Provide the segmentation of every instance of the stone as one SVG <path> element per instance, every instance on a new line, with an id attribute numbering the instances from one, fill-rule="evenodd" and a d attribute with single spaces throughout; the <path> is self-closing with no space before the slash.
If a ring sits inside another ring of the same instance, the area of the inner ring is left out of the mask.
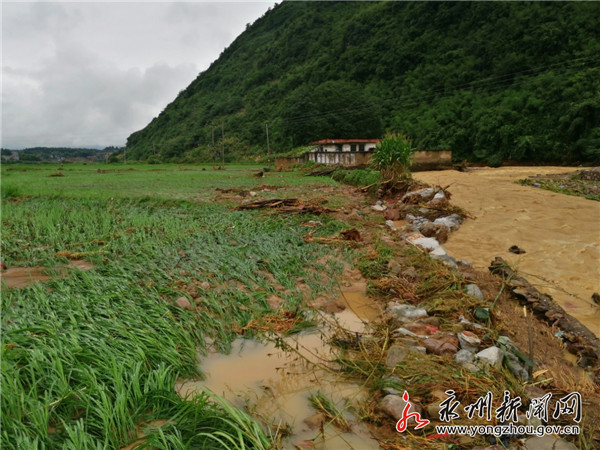
<path id="1" fill-rule="evenodd" d="M 540 398 L 547 394 L 546 393 L 543 389 L 536 386 L 529 386 L 525 387 L 525 392 L 527 396 L 528 399 L 530 400 L 534 398 Z"/>
<path id="2" fill-rule="evenodd" d="M 444 336 L 438 338 L 429 338 L 424 341 L 424 344 L 428 352 L 438 355 L 451 354 L 455 354 L 458 350 L 458 339 L 452 335 Z"/>
<path id="3" fill-rule="evenodd" d="M 459 350 L 454 356 L 454 361 L 460 366 L 466 368 L 470 372 L 476 372 L 480 369 L 472 362 L 475 360 L 475 355 L 468 350 Z"/>
<path id="4" fill-rule="evenodd" d="M 423 323 L 412 322 L 410 323 L 406 323 L 403 327 L 418 336 L 428 336 L 434 334 L 438 331 L 437 328 L 431 326 Z"/>
<path id="5" fill-rule="evenodd" d="M 495 367 L 500 367 L 503 357 L 503 353 L 501 349 L 495 346 L 493 346 L 483 350 L 479 352 L 475 355 L 476 360 Z"/>
<path id="6" fill-rule="evenodd" d="M 194 307 L 187 298 L 182 296 L 183 297 L 179 297 L 176 301 L 176 304 L 183 309 L 192 311 L 195 309 Z"/>
<path id="7" fill-rule="evenodd" d="M 480 300 L 484 300 L 484 297 L 482 292 L 480 288 L 475 284 L 469 284 L 465 285 L 465 291 L 467 294 Z"/>
<path id="8" fill-rule="evenodd" d="M 474 353 L 468 350 L 462 349 L 461 348 L 454 356 L 454 361 L 458 364 L 462 366 L 466 365 L 464 364 L 469 364 L 473 362 L 475 357 Z"/>
<path id="9" fill-rule="evenodd" d="M 441 255 L 430 254 L 432 258 L 440 261 L 445 265 L 449 267 L 454 269 L 458 269 L 458 266 L 455 259 L 451 256 L 446 254 L 447 255 Z"/>
<path id="10" fill-rule="evenodd" d="M 401 337 L 396 340 L 396 342 L 404 344 L 404 346 L 409 347 L 413 347 L 419 345 L 419 340 L 415 338 L 405 337 Z"/>
<path id="11" fill-rule="evenodd" d="M 396 230 L 397 228 L 395 224 L 392 220 L 386 220 L 386 226 L 392 230 Z"/>
<path id="12" fill-rule="evenodd" d="M 448 239 L 448 229 L 444 226 L 440 224 L 436 224 L 428 221 L 420 226 L 420 231 L 424 236 L 429 237 L 433 237 L 441 243 L 445 243 Z"/>
<path id="13" fill-rule="evenodd" d="M 400 362 L 406 358 L 409 353 L 409 349 L 405 347 L 398 345 L 394 344 L 389 348 L 386 360 L 386 366 L 392 368 L 396 366 Z"/>
<path id="14" fill-rule="evenodd" d="M 201 283 L 200 282 L 200 287 L 205 290 L 211 289 L 210 288 L 211 286 L 209 282 L 205 281 Z"/>
<path id="15" fill-rule="evenodd" d="M 384 212 L 384 217 L 386 220 L 397 221 L 401 219 L 402 218 L 400 209 L 395 208 L 390 208 Z"/>
<path id="16" fill-rule="evenodd" d="M 577 447 L 573 444 L 568 442 L 563 439 L 558 439 L 551 435 L 540 437 L 532 437 L 526 440 L 523 447 L 527 450 L 577 450 Z"/>
<path id="17" fill-rule="evenodd" d="M 402 269 L 402 266 L 395 260 L 391 259 L 388 263 L 388 272 L 393 275 L 399 275 Z"/>
<path id="18" fill-rule="evenodd" d="M 455 231 L 459 228 L 462 223 L 462 217 L 457 214 L 452 214 L 452 215 L 435 219 L 432 223 L 442 225 L 447 228 L 448 231 Z"/>
<path id="19" fill-rule="evenodd" d="M 429 418 L 435 420 L 439 421 L 440 417 L 439 413 L 441 409 L 439 403 L 431 403 L 426 406 L 426 408 L 427 414 Z"/>
<path id="20" fill-rule="evenodd" d="M 419 203 L 420 201 L 427 200 L 431 199 L 435 194 L 435 189 L 431 188 L 426 188 L 410 192 L 409 192 L 402 197 L 401 202 L 404 203 Z"/>
<path id="21" fill-rule="evenodd" d="M 403 416 L 403 412 L 407 402 L 405 402 L 401 396 L 397 395 L 386 395 L 381 401 L 379 405 L 380 409 L 390 416 L 396 420 L 400 420 Z M 413 402 L 410 402 L 410 409 L 408 410 L 409 414 L 415 412 L 421 413 L 422 411 L 421 407 L 417 404 Z M 408 421 L 408 425 L 416 425 L 416 420 L 412 416 Z"/>
<path id="22" fill-rule="evenodd" d="M 445 249 L 441 246 L 439 246 L 430 252 L 431 257 L 432 256 L 436 256 L 441 257 L 448 256 L 448 254 Z"/>
<path id="23" fill-rule="evenodd" d="M 463 331 L 465 332 L 458 333 L 457 336 L 461 349 L 467 350 L 471 352 L 477 351 L 478 347 L 481 343 L 481 341 L 476 334 L 467 331 Z"/>
<path id="24" fill-rule="evenodd" d="M 391 316 L 398 319 L 408 319 L 413 320 L 429 316 L 426 310 L 422 308 L 419 308 L 413 305 L 405 304 L 394 304 L 391 307 L 387 306 Z"/>
<path id="25" fill-rule="evenodd" d="M 310 430 L 319 429 L 323 426 L 326 420 L 326 419 L 324 415 L 325 414 L 319 413 L 312 416 L 308 417 L 303 420 L 303 422 Z"/>
<path id="26" fill-rule="evenodd" d="M 516 376 L 520 378 L 524 381 L 529 381 L 529 374 L 527 370 L 523 366 L 520 362 L 519 358 L 513 354 L 505 351 L 505 364 L 512 373 Z"/>
<path id="27" fill-rule="evenodd" d="M 382 391 L 387 394 L 396 395 L 400 395 L 404 392 L 394 387 L 395 386 L 399 387 L 403 385 L 403 381 L 399 378 L 394 376 L 390 376 L 382 380 Z"/>
<path id="28" fill-rule="evenodd" d="M 459 318 L 460 322 L 459 323 L 473 328 L 482 330 L 486 328 L 481 325 L 467 320 L 464 316 L 460 315 Z"/>
<path id="29" fill-rule="evenodd" d="M 414 337 L 418 337 L 416 334 L 402 327 L 401 327 L 397 329 L 393 332 L 399 335 L 406 336 Z"/>
<path id="30" fill-rule="evenodd" d="M 523 254 L 527 252 L 516 245 L 512 245 L 508 250 L 510 252 L 516 254 Z"/>
<path id="31" fill-rule="evenodd" d="M 415 280 L 419 279 L 419 274 L 415 268 L 414 267 L 410 267 L 402 271 L 402 275 L 406 278 L 407 278 L 411 280 Z"/>
<path id="32" fill-rule="evenodd" d="M 376 204 L 371 206 L 371 210 L 378 212 L 382 212 L 386 210 L 388 208 L 384 205 L 378 205 Z"/>
<path id="33" fill-rule="evenodd" d="M 441 200 L 445 200 L 447 199 L 445 193 L 442 191 L 437 191 L 434 196 L 432 200 L 432 201 Z"/>
<path id="34" fill-rule="evenodd" d="M 426 237 L 420 237 L 422 238 L 418 238 L 411 241 L 411 244 L 422 248 L 430 252 L 435 249 L 439 247 L 440 247 L 440 243 L 434 238 Z"/>
<path id="35" fill-rule="evenodd" d="M 420 231 L 427 223 L 430 223 L 428 219 L 424 217 L 419 216 L 415 217 L 414 217 L 411 223 L 414 226 Z"/>
<path id="36" fill-rule="evenodd" d="M 427 317 L 419 319 L 418 318 L 418 322 L 436 327 L 440 327 L 440 321 L 438 317 L 432 316 L 431 317 Z"/>

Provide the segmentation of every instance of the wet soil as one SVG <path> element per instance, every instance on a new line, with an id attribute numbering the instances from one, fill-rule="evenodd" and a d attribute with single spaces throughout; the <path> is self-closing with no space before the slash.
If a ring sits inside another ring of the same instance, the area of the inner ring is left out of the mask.
<path id="1" fill-rule="evenodd" d="M 12 267 L 5 270 L 0 273 L 0 282 L 4 284 L 9 288 L 21 288 L 26 287 L 36 282 L 47 282 L 52 276 L 48 274 L 49 270 L 48 268 L 36 266 L 37 267 Z M 93 265 L 87 261 L 81 260 L 73 260 L 65 267 L 60 267 L 58 277 L 63 277 L 68 276 L 68 269 L 89 270 L 93 269 Z"/>
<path id="2" fill-rule="evenodd" d="M 600 336 L 600 310 L 591 300 L 592 293 L 600 291 L 600 203 L 578 197 L 568 196 L 515 183 L 520 179 L 539 174 L 549 174 L 567 171 L 565 167 L 503 167 L 474 169 L 469 172 L 447 171 L 417 173 L 416 178 L 429 183 L 446 186 L 453 195 L 452 203 L 467 210 L 474 218 L 464 222 L 460 229 L 451 235 L 445 247 L 451 255 L 468 261 L 480 270 L 485 270 L 495 256 L 500 256 L 506 260 L 541 291 L 549 294 L 570 314 L 579 320 L 596 335 Z M 527 252 L 520 255 L 511 254 L 508 250 L 514 244 Z"/>
<path id="3" fill-rule="evenodd" d="M 366 399 L 367 392 L 360 386 L 340 378 L 331 362 L 337 351 L 329 346 L 331 325 L 336 328 L 340 326 L 351 334 L 363 332 L 369 320 L 373 320 L 381 316 L 381 311 L 374 301 L 365 294 L 366 284 L 358 275 L 341 290 L 337 302 L 341 311 L 330 314 L 322 312 L 323 324 L 317 329 L 286 338 L 275 337 L 272 341 L 262 342 L 240 338 L 234 341 L 231 353 L 227 355 L 215 353 L 202 361 L 200 368 L 207 376 L 203 381 L 181 380 L 176 387 L 179 394 L 184 397 L 202 389 L 208 389 L 224 397 L 238 407 L 249 408 L 253 416 L 265 418 L 266 422 L 285 427 L 290 436 L 284 443 L 285 448 L 297 448 L 305 446 L 320 448 L 375 449 L 379 447 L 366 426 L 357 419 L 350 411 Z M 341 430 L 321 417 L 309 401 L 309 396 L 321 393 L 332 400 L 344 413 L 351 426 L 351 431 Z"/>

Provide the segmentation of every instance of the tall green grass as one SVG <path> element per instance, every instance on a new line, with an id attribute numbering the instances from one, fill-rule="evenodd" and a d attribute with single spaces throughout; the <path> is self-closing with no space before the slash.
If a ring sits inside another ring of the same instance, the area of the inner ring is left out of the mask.
<path id="1" fill-rule="evenodd" d="M 334 287 L 324 285 L 318 260 L 331 250 L 302 240 L 307 230 L 299 225 L 308 218 L 267 216 L 246 212 L 235 212 L 218 205 L 201 205 L 181 200 L 139 199 L 77 198 L 50 195 L 2 202 L 2 254 L 7 265 L 40 265 L 56 276 L 44 285 L 39 283 L 22 289 L 2 289 L 2 399 L 1 448 L 119 448 L 137 440 L 137 427 L 158 420 L 168 420 L 162 427 L 150 427 L 146 445 L 156 448 L 267 448 L 271 438 L 248 416 L 207 394 L 186 401 L 178 397 L 174 388 L 177 377 L 199 376 L 198 353 L 205 351 L 209 336 L 217 348 L 226 351 L 237 334 L 252 318 L 272 312 L 266 300 L 274 292 L 273 281 L 281 287 L 287 309 L 303 308 L 305 293 L 298 288 L 301 278 L 309 287 L 309 296 Z M 69 262 L 57 252 L 77 252 L 95 265 L 93 271 L 70 270 L 67 277 L 59 268 Z M 196 311 L 183 310 L 173 302 L 183 295 L 195 305 Z"/>

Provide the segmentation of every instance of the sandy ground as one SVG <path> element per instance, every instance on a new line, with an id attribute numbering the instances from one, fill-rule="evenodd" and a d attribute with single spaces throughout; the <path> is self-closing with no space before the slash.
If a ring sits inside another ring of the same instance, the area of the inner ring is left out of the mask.
<path id="1" fill-rule="evenodd" d="M 495 256 L 501 256 L 515 267 L 541 291 L 549 294 L 564 308 L 600 337 L 600 308 L 592 304 L 591 297 L 594 292 L 600 292 L 600 202 L 556 193 L 514 183 L 518 180 L 535 174 L 564 173 L 578 168 L 552 167 L 503 167 L 499 168 L 478 168 L 468 172 L 451 171 L 421 172 L 415 174 L 415 178 L 431 184 L 447 185 L 452 195 L 452 203 L 467 210 L 474 218 L 466 221 L 457 232 L 452 233 L 445 247 L 453 257 L 468 261 L 478 269 L 486 269 Z M 526 251 L 525 255 L 517 255 L 507 252 L 510 245 L 517 245 Z"/>

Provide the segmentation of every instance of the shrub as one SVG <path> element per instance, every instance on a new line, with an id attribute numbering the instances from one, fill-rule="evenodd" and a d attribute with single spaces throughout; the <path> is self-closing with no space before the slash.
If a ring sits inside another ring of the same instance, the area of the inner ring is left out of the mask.
<path id="1" fill-rule="evenodd" d="M 411 178 L 410 167 L 410 160 L 414 150 L 412 145 L 412 141 L 403 135 L 388 133 L 377 146 L 373 155 L 372 162 L 373 167 L 381 172 L 382 180 L 394 184 L 398 181 Z"/>

